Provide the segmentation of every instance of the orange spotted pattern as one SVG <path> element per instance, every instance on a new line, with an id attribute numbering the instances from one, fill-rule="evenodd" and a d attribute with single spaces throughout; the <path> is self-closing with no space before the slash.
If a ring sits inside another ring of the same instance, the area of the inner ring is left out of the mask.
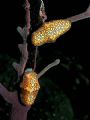
<path id="1" fill-rule="evenodd" d="M 46 43 L 51 43 L 56 41 L 57 39 L 58 38 L 65 33 L 71 28 L 71 22 L 69 20 L 65 20 L 59 19 L 61 20 L 54 20 L 49 22 L 45 22 L 40 28 L 33 33 L 32 34 L 32 44 L 35 46 L 40 46 Z"/>
<path id="2" fill-rule="evenodd" d="M 31 106 L 34 102 L 40 88 L 40 86 L 37 78 L 37 74 L 36 73 L 32 71 L 32 72 L 25 73 L 23 77 L 23 80 L 20 85 L 21 90 L 21 94 L 20 97 L 21 95 L 21 100 L 24 105 Z"/>

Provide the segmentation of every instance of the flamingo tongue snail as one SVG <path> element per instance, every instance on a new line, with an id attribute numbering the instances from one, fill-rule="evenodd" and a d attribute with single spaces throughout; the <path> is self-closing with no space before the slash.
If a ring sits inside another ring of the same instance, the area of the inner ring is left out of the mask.
<path id="1" fill-rule="evenodd" d="M 59 20 L 55 20 L 47 22 L 44 23 L 39 29 L 32 33 L 32 44 L 35 46 L 40 46 L 46 43 L 50 43 L 55 42 L 57 38 L 58 38 L 65 33 L 71 28 L 71 22 L 69 20 L 65 20 L 61 19 Z"/>
<path id="2" fill-rule="evenodd" d="M 40 88 L 40 86 L 38 80 L 37 75 L 34 71 L 28 72 L 28 71 L 24 73 L 23 80 L 20 85 L 21 90 L 21 94 L 20 97 L 21 95 L 21 100 L 23 104 L 27 106 L 31 106 L 34 102 Z"/>

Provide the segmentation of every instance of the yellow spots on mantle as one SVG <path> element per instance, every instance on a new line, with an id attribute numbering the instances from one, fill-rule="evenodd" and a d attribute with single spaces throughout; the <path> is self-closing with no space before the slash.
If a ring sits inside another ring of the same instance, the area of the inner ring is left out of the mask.
<path id="1" fill-rule="evenodd" d="M 71 22 L 69 20 L 65 20 L 62 19 L 58 20 L 54 20 L 49 22 L 45 22 L 40 28 L 33 33 L 32 34 L 32 44 L 35 46 L 40 46 L 46 43 L 50 43 L 55 42 L 57 38 L 58 38 L 65 33 L 71 28 Z"/>
<path id="2" fill-rule="evenodd" d="M 32 71 L 32 72 L 25 73 L 23 77 L 23 80 L 20 85 L 21 90 L 21 94 L 20 97 L 21 95 L 21 100 L 23 104 L 27 106 L 31 106 L 34 102 L 35 100 L 37 95 L 40 88 L 39 81 L 38 83 L 37 74 L 36 73 Z"/>

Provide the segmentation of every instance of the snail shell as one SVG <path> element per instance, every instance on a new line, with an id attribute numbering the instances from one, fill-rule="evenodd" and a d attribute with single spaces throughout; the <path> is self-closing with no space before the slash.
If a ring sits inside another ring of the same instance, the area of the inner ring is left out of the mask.
<path id="1" fill-rule="evenodd" d="M 54 20 L 49 22 L 45 22 L 40 28 L 33 33 L 32 34 L 32 44 L 35 46 L 40 46 L 46 43 L 50 43 L 55 42 L 57 38 L 58 38 L 65 33 L 71 28 L 71 22 L 69 20 L 65 20 L 59 19 L 61 20 Z"/>
<path id="2" fill-rule="evenodd" d="M 33 72 L 25 72 L 23 78 L 23 80 L 20 85 L 21 91 L 21 95 L 20 93 L 22 103 L 25 105 L 30 106 L 34 103 L 36 97 L 40 88 L 40 86 L 37 78 L 37 74 L 36 73 L 32 71 Z"/>

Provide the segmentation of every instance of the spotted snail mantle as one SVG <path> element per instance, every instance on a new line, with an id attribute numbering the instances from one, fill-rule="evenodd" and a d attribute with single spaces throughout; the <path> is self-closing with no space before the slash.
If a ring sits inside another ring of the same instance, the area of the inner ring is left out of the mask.
<path id="1" fill-rule="evenodd" d="M 32 42 L 34 46 L 40 46 L 46 43 L 50 43 L 55 42 L 57 38 L 58 38 L 65 33 L 71 28 L 71 22 L 69 20 L 65 20 L 59 19 L 61 20 L 54 20 L 49 22 L 45 22 L 39 29 L 32 34 Z"/>
<path id="2" fill-rule="evenodd" d="M 25 72 L 24 74 L 22 83 L 20 84 L 21 92 L 21 99 L 23 104 L 26 105 L 31 106 L 34 102 L 38 92 L 40 88 L 39 81 L 38 83 L 38 78 L 36 73 L 32 71 L 33 72 Z"/>

